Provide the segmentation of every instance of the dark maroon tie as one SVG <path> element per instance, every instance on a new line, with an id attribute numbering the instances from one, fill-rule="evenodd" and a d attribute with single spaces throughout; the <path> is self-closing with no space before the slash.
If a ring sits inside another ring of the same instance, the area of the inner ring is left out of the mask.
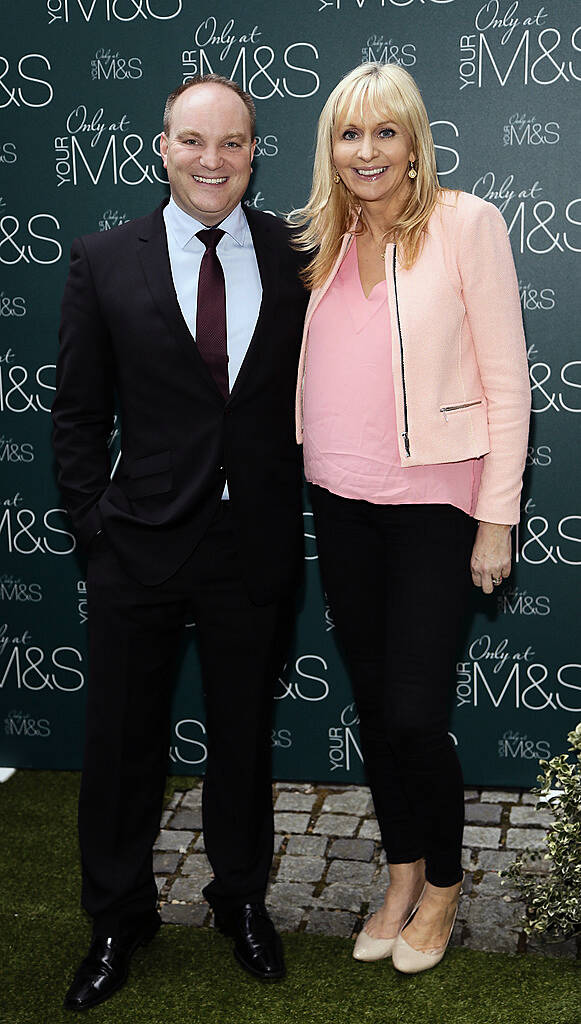
<path id="1" fill-rule="evenodd" d="M 198 283 L 196 323 L 196 341 L 199 352 L 209 368 L 223 397 L 227 399 L 229 392 L 227 343 L 226 324 L 226 298 L 224 273 L 216 251 L 217 245 L 224 234 L 223 229 L 211 228 L 197 232 L 197 237 L 207 246 L 200 267 Z"/>

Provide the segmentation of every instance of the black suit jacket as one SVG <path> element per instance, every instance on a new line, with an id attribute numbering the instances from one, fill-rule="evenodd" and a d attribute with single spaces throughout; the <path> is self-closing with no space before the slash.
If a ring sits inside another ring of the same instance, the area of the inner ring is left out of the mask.
<path id="1" fill-rule="evenodd" d="M 156 584 L 170 577 L 195 548 L 214 515 L 227 478 L 248 588 L 253 600 L 264 603 L 280 593 L 295 574 L 302 547 L 299 453 L 294 438 L 294 393 L 299 350 L 307 295 L 297 276 L 302 258 L 289 246 L 289 230 L 283 222 L 267 214 L 246 210 L 264 292 L 257 324 L 240 372 L 227 401 L 223 399 L 182 317 L 171 276 L 162 205 L 151 214 L 109 231 L 85 236 L 73 242 L 70 270 L 63 297 L 53 435 L 59 482 L 80 543 L 87 547 L 101 528 L 129 574 L 146 584 Z M 107 445 L 116 405 L 120 414 L 122 456 L 112 481 Z"/>

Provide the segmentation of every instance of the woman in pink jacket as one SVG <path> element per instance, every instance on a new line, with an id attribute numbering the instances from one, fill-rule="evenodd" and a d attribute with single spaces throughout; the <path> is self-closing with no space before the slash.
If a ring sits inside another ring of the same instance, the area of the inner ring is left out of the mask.
<path id="1" fill-rule="evenodd" d="M 297 393 L 297 435 L 304 444 L 305 474 L 311 485 L 322 577 L 349 668 L 358 708 L 364 757 L 390 871 L 390 882 L 382 908 L 367 921 L 353 949 L 356 960 L 377 960 L 391 955 L 396 969 L 413 974 L 441 961 L 453 928 L 462 883 L 463 780 L 448 728 L 451 688 L 466 619 L 471 581 L 489 595 L 510 574 L 512 524 L 517 523 L 528 432 L 530 393 L 518 288 L 505 222 L 496 207 L 466 193 L 442 189 L 438 184 L 433 141 L 424 104 L 412 77 L 400 67 L 366 63 L 348 74 L 332 92 L 320 117 L 311 197 L 292 219 L 302 227 L 298 244 L 313 254 L 305 275 L 312 292 L 307 314 Z"/>

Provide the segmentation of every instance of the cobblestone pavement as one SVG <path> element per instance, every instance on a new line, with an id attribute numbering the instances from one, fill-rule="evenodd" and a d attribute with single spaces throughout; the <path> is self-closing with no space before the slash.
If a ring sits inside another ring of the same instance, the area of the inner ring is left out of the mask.
<path id="1" fill-rule="evenodd" d="M 369 790 L 359 786 L 331 786 L 281 782 L 274 785 L 275 831 L 275 853 L 267 902 L 271 915 L 279 930 L 349 937 L 357 933 L 369 912 L 380 906 L 389 877 Z M 549 809 L 536 807 L 536 796 L 526 791 L 466 790 L 466 824 L 464 834 L 463 864 L 466 874 L 452 943 L 474 949 L 507 952 L 540 952 L 546 955 L 576 957 L 576 940 L 549 945 L 526 938 L 522 929 L 523 905 L 513 887 L 502 884 L 497 871 L 509 865 L 522 848 L 542 849 L 546 830 L 552 819 Z M 154 866 L 164 922 L 194 926 L 211 925 L 212 913 L 200 892 L 213 876 L 204 851 L 201 814 L 202 780 L 187 792 L 176 792 L 163 816 L 161 830 L 154 849 Z"/>

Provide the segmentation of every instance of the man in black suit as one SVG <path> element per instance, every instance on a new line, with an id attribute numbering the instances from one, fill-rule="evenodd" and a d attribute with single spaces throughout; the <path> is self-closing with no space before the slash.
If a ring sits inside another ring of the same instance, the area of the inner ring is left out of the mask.
<path id="1" fill-rule="evenodd" d="M 269 980 L 284 976 L 283 948 L 263 905 L 273 846 L 270 752 L 272 686 L 283 657 L 302 546 L 299 457 L 294 439 L 293 398 L 306 294 L 297 276 L 301 265 L 284 222 L 240 206 L 249 181 L 256 141 L 253 99 L 228 80 L 211 75 L 180 87 L 167 99 L 161 148 L 172 197 L 152 214 L 105 233 L 75 240 L 63 302 L 54 419 L 54 443 L 61 487 L 81 545 L 88 549 L 89 671 L 86 741 L 79 810 L 83 878 L 82 903 L 94 922 L 93 940 L 66 996 L 65 1007 L 79 1011 L 103 1001 L 126 981 L 132 951 L 152 938 L 160 926 L 151 853 L 159 826 L 169 743 L 169 704 L 179 647 L 188 613 L 195 618 L 206 706 L 208 754 L 203 800 L 205 846 L 215 877 L 204 891 L 220 928 L 235 939 L 235 956 L 255 976 Z M 122 455 L 111 480 L 107 442 L 113 423 L 115 395 L 120 411 Z"/>

